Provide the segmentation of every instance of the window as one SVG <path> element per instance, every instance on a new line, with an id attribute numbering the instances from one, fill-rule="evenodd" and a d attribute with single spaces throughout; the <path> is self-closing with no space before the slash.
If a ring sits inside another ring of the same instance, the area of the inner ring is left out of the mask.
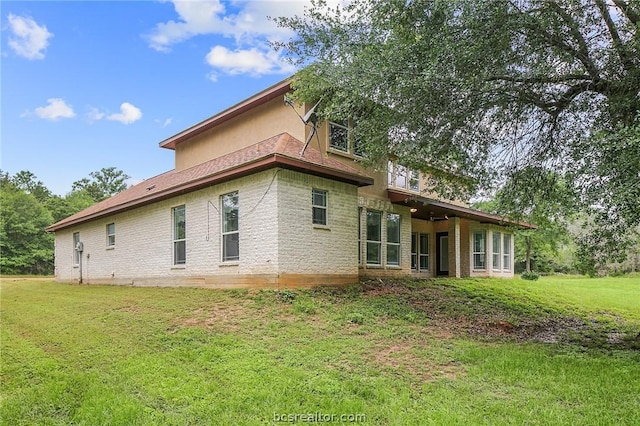
<path id="1" fill-rule="evenodd" d="M 222 211 L 222 261 L 233 261 L 239 259 L 239 228 L 238 205 L 238 192 L 221 195 Z"/>
<path id="2" fill-rule="evenodd" d="M 381 225 L 382 213 L 379 211 L 367 210 L 367 224 L 366 260 L 367 264 L 372 264 L 376 265 L 381 263 Z"/>
<path id="3" fill-rule="evenodd" d="M 387 265 L 400 265 L 400 215 L 389 213 L 387 216 Z"/>
<path id="4" fill-rule="evenodd" d="M 511 235 L 509 234 L 504 234 L 503 237 L 503 269 L 506 270 L 510 270 L 511 268 Z"/>
<path id="5" fill-rule="evenodd" d="M 106 225 L 106 241 L 107 247 L 111 247 L 115 246 L 115 223 L 111 223 Z"/>
<path id="6" fill-rule="evenodd" d="M 492 266 L 494 270 L 499 270 L 500 268 L 501 246 L 502 242 L 502 238 L 501 233 L 497 232 L 493 232 L 493 251 L 492 260 L 493 258 Z"/>
<path id="7" fill-rule="evenodd" d="M 391 186 L 417 192 L 420 192 L 420 172 L 416 170 L 412 170 L 402 165 L 398 165 L 391 161 L 388 161 L 388 185 Z"/>
<path id="8" fill-rule="evenodd" d="M 172 208 L 173 230 L 173 265 L 184 265 L 186 262 L 186 222 L 185 205 Z"/>
<path id="9" fill-rule="evenodd" d="M 486 246 L 485 235 L 485 231 L 475 231 L 473 234 L 473 269 L 485 269 L 486 265 L 485 254 Z"/>
<path id="10" fill-rule="evenodd" d="M 407 186 L 407 171 L 406 167 L 402 166 L 396 166 L 395 171 L 395 186 L 401 188 L 406 188 Z"/>
<path id="11" fill-rule="evenodd" d="M 418 192 L 420 190 L 419 181 L 419 172 L 412 170 L 411 169 L 408 173 L 408 178 L 409 188 L 410 190 Z"/>
<path id="12" fill-rule="evenodd" d="M 74 234 L 73 232 L 73 264 L 75 265 L 79 265 L 80 259 L 80 253 L 78 250 L 78 245 L 80 241 L 80 234 L 79 232 L 75 232 Z"/>
<path id="13" fill-rule="evenodd" d="M 362 250 L 361 231 L 362 233 L 361 227 L 361 223 L 363 207 L 359 207 L 358 210 L 358 264 L 362 264 L 361 254 Z"/>
<path id="14" fill-rule="evenodd" d="M 364 147 L 354 139 L 352 131 L 353 127 L 353 123 L 352 120 L 343 120 L 339 121 L 329 122 L 329 147 L 330 149 L 344 153 L 362 157 L 364 156 Z"/>
<path id="15" fill-rule="evenodd" d="M 417 271 L 418 269 L 418 233 L 413 232 L 411 236 L 411 269 Z"/>
<path id="16" fill-rule="evenodd" d="M 327 225 L 327 191 L 314 189 L 312 191 L 312 223 L 315 225 Z"/>
<path id="17" fill-rule="evenodd" d="M 330 148 L 347 153 L 349 152 L 349 140 L 348 123 L 344 122 L 329 122 L 329 144 Z"/>
<path id="18" fill-rule="evenodd" d="M 425 233 L 420 233 L 419 248 L 419 262 L 420 270 L 429 270 L 429 235 Z"/>

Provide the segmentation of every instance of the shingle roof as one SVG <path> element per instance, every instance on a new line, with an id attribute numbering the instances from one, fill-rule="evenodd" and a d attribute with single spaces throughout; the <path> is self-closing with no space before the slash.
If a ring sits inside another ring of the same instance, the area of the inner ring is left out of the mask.
<path id="1" fill-rule="evenodd" d="M 149 179 L 54 224 L 47 228 L 47 231 L 55 231 L 95 219 L 197 190 L 212 185 L 275 167 L 280 167 L 299 171 L 361 186 L 373 184 L 373 179 L 357 169 L 330 157 L 326 157 L 318 150 L 310 146 L 304 151 L 304 156 L 299 156 L 304 144 L 286 132 L 258 143 L 187 169 L 178 171 L 172 170 Z"/>

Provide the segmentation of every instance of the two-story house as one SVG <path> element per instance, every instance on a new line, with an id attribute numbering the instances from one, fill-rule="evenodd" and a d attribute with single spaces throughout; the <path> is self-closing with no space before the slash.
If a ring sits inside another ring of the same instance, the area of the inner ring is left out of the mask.
<path id="1" fill-rule="evenodd" d="M 291 107 L 282 100 L 291 89 L 286 80 L 161 142 L 160 147 L 175 151 L 175 168 L 132 187 L 47 228 L 55 234 L 55 268 L 57 280 L 120 284 L 219 287 L 249 286 L 270 288 L 353 283 L 366 276 L 488 276 L 513 277 L 514 242 L 508 219 L 471 209 L 465 203 L 440 200 L 424 191 L 424 175 L 390 162 L 387 170 L 371 170 L 361 166 L 359 149 L 352 143 L 346 123 L 318 123 L 317 132 L 305 148 L 311 128 L 298 117 L 308 112 L 308 106 Z"/>

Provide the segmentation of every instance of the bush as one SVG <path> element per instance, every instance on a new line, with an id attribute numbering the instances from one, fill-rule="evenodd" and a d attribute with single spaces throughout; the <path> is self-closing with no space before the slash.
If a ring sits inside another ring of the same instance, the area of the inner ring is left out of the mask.
<path id="1" fill-rule="evenodd" d="M 529 280 L 533 281 L 538 280 L 539 276 L 540 275 L 535 272 L 531 271 L 532 272 L 526 272 L 522 273 L 521 277 L 525 280 Z"/>

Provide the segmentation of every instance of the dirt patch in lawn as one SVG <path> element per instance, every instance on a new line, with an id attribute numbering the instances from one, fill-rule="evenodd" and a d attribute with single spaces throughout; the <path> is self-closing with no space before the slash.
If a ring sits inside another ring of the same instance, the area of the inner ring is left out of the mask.
<path id="1" fill-rule="evenodd" d="M 465 375 L 465 372 L 461 365 L 453 361 L 440 364 L 427 359 L 423 356 L 420 356 L 413 351 L 420 348 L 409 342 L 399 342 L 386 346 L 379 346 L 374 348 L 370 355 L 370 362 L 391 372 L 398 374 L 407 374 L 420 382 L 426 382 L 444 379 L 455 380 Z"/>
<path id="2" fill-rule="evenodd" d="M 546 343 L 568 343 L 591 347 L 630 349 L 640 350 L 640 335 L 636 336 L 639 330 L 622 332 L 624 325 L 610 321 L 606 323 L 564 314 L 546 312 L 543 306 L 534 306 L 531 301 L 524 302 L 520 305 L 514 304 L 489 294 L 469 294 L 452 286 L 442 285 L 434 281 L 418 283 L 410 280 L 375 280 L 361 282 L 362 297 L 371 298 L 392 296 L 406 303 L 408 309 L 413 309 L 427 316 L 429 321 L 426 327 L 434 336 L 442 338 L 454 338 L 458 336 L 469 336 L 481 339 L 505 339 L 517 341 L 530 341 Z"/>

